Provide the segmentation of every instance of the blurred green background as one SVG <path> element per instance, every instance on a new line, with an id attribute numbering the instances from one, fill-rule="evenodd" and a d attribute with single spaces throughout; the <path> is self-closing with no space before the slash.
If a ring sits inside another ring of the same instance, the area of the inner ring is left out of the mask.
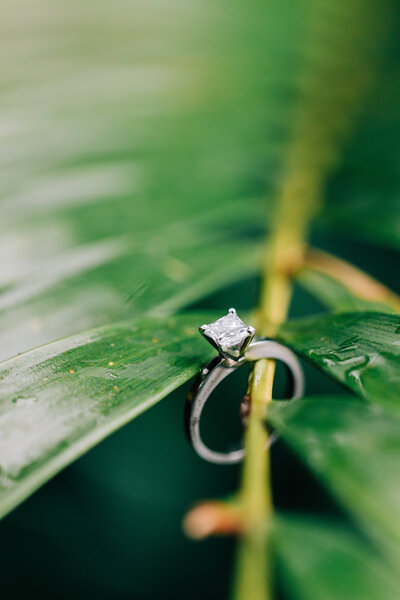
<path id="1" fill-rule="evenodd" d="M 1 350 L 4 357 L 89 327 L 154 311 L 165 304 L 172 310 L 202 308 L 224 311 L 231 306 L 245 312 L 255 308 L 258 290 L 258 249 L 265 232 L 270 198 L 274 195 L 287 148 L 294 107 L 302 95 L 298 82 L 310 7 L 319 2 L 208 1 L 78 2 L 8 0 L 3 3 L 0 42 L 2 148 L 0 152 Z M 196 457 L 184 435 L 183 412 L 188 384 L 109 438 L 56 477 L 0 523 L 1 596 L 6 600 L 57 599 L 113 600 L 226 598 L 230 584 L 234 546 L 228 538 L 195 543 L 185 538 L 181 526 L 184 514 L 198 499 L 229 496 L 238 486 L 239 468 L 209 465 Z M 329 211 L 310 242 L 349 260 L 400 292 L 395 251 L 366 242 L 373 220 L 375 240 L 389 239 L 399 196 L 392 193 L 397 167 L 399 119 L 393 101 L 399 89 L 395 42 L 387 48 L 380 82 L 358 123 L 357 131 L 326 190 Z M 273 493 L 276 509 L 321 513 L 348 521 L 340 509 L 281 440 L 272 450 Z M 239 435 L 237 386 L 230 381 L 217 395 L 207 421 L 211 440 L 227 443 Z M 308 394 L 342 392 L 333 382 L 306 366 Z M 303 290 L 296 287 L 291 317 L 316 313 L 323 308 Z M 325 27 L 310 53 L 313 59 L 324 54 Z M 193 269 L 188 278 L 179 271 L 183 260 Z M 322 5 L 335 16 L 336 4 L 323 1 Z M 227 262 L 235 267 L 221 283 Z M 216 276 L 212 282 L 207 277 L 211 264 Z M 328 229 L 329 217 L 337 227 Z"/>

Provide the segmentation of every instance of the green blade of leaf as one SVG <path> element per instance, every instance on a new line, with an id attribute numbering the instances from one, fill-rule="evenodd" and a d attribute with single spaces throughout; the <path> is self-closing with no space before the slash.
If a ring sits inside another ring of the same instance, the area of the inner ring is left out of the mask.
<path id="1" fill-rule="evenodd" d="M 113 325 L 92 330 L 27 352 L 0 364 L 0 516 L 5 515 L 57 472 L 111 433 L 157 402 L 194 375 L 202 363 L 214 353 L 209 345 L 200 339 L 197 327 L 211 316 L 201 314 L 190 314 L 167 319 L 150 319 Z"/>
<path id="2" fill-rule="evenodd" d="M 5 289 L 0 296 L 0 357 L 4 359 L 21 351 L 100 324 L 147 314 L 155 315 L 170 314 L 216 290 L 255 273 L 260 261 L 259 238 L 251 240 L 246 234 L 242 234 L 236 218 L 245 223 L 249 212 L 244 204 L 239 210 L 233 209 L 234 216 L 224 230 L 224 215 L 216 214 L 186 222 L 177 222 L 169 227 L 143 235 L 133 230 L 131 238 L 104 239 L 56 251 L 40 261 L 35 255 L 25 261 L 26 274 Z M 26 232 L 25 243 L 33 242 L 38 232 L 33 228 Z M 222 233 L 215 234 L 219 227 Z M 103 218 L 108 219 L 106 210 Z M 94 233 L 88 228 L 88 235 Z"/>
<path id="3" fill-rule="evenodd" d="M 354 393 L 368 400 L 378 403 L 387 408 L 398 412 L 400 408 L 399 392 L 400 386 L 400 316 L 370 312 L 372 313 L 355 313 L 332 315 L 307 319 L 285 325 L 280 334 L 281 339 L 290 345 L 309 362 Z"/>
<path id="4" fill-rule="evenodd" d="M 386 600 L 397 597 L 400 592 L 400 583 L 392 571 L 387 566 L 379 555 L 361 539 L 335 523 L 306 518 L 280 516 L 274 525 L 275 541 L 282 584 L 291 599 L 296 600 L 352 600 L 366 598 L 370 600 Z"/>
<path id="5" fill-rule="evenodd" d="M 379 407 L 366 404 L 355 399 L 324 397 L 289 403 L 276 402 L 270 407 L 268 419 L 295 451 L 312 469 L 321 480 L 371 536 L 376 540 L 394 563 L 400 558 L 400 483 L 398 475 L 400 471 L 400 420 L 383 412 Z"/>
<path id="6" fill-rule="evenodd" d="M 167 7 L 157 0 L 99 6 L 92 0 L 55 7 L 49 0 L 39 0 L 40 9 L 23 0 L 19 7 L 7 2 L 5 25 L 0 23 L 0 66 L 2 73 L 1 122 L 7 124 L 0 162 L 0 253 L 3 258 L 0 274 L 0 350 L 2 358 L 94 326 L 147 314 L 168 314 L 223 287 L 254 274 L 259 263 L 258 250 L 266 221 L 264 166 L 276 161 L 275 120 L 281 101 L 266 98 L 265 89 L 281 87 L 279 68 L 257 68 L 258 61 L 275 63 L 264 53 L 250 49 L 242 34 L 259 48 L 279 20 L 279 10 L 272 22 L 256 18 L 237 4 L 228 13 L 211 3 L 192 1 Z"/>
<path id="7" fill-rule="evenodd" d="M 218 4 L 196 0 L 167 6 L 158 0 L 98 5 L 94 0 L 82 3 L 75 0 L 57 8 L 48 0 L 39 0 L 40 9 L 25 0 L 17 6 L 8 1 L 0 31 L 0 66 L 2 73 L 1 123 L 7 124 L 0 162 L 0 253 L 4 258 L 0 272 L 0 344 L 2 358 L 84 329 L 144 314 L 167 314 L 254 273 L 259 266 L 258 251 L 267 219 L 266 184 L 274 180 L 288 132 L 279 124 L 289 122 L 297 84 L 297 50 L 303 39 L 302 3 L 295 2 L 292 10 L 282 15 L 279 1 L 267 7 L 257 1 L 257 11 L 250 11 L 240 2 Z"/>

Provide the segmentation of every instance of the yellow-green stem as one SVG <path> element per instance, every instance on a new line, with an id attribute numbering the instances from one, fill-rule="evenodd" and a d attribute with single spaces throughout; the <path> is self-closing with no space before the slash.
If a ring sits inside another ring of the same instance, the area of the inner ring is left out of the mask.
<path id="1" fill-rule="evenodd" d="M 371 82 L 376 66 L 375 48 L 380 44 L 386 26 L 376 18 L 375 2 L 369 3 L 362 0 L 338 0 L 332 9 L 323 2 L 310 3 L 307 15 L 308 29 L 305 39 L 302 76 L 299 81 L 299 103 L 294 113 L 290 141 L 276 198 L 277 209 L 267 250 L 260 303 L 256 319 L 256 327 L 259 335 L 274 336 L 282 323 L 287 318 L 292 292 L 291 278 L 303 264 L 310 221 L 318 210 L 327 176 L 339 158 L 342 143 L 353 123 L 365 91 Z M 263 424 L 272 395 L 275 364 L 270 359 L 256 363 L 250 384 L 251 407 L 245 439 L 247 452 L 243 468 L 241 492 L 242 522 L 243 534 L 239 542 L 235 589 L 235 600 L 271 600 L 271 566 L 267 530 L 272 510 L 269 453 L 265 451 L 267 433 Z M 329 24 L 330 35 L 322 37 L 321 32 Z"/>
<path id="2" fill-rule="evenodd" d="M 238 549 L 238 567 L 236 576 L 235 595 L 236 599 L 269 600 L 271 592 L 271 570 L 270 551 L 267 532 L 268 525 L 272 511 L 272 502 L 270 482 L 270 456 L 265 450 L 269 435 L 264 425 L 268 404 L 272 399 L 275 361 L 264 359 L 255 364 L 250 383 L 251 409 L 245 439 L 247 454 L 243 469 L 241 495 L 244 527 L 245 531 Z M 270 243 L 260 307 L 256 320 L 257 331 L 272 337 L 281 323 L 286 319 L 291 297 L 291 276 L 304 250 L 303 234 L 306 229 L 305 218 L 311 211 L 311 206 L 304 206 L 301 220 L 296 212 L 290 211 L 290 195 L 282 200 L 277 218 L 281 226 L 273 237 Z"/>
<path id="3" fill-rule="evenodd" d="M 268 434 L 263 424 L 263 417 L 266 407 L 266 403 L 272 399 L 272 389 L 275 366 L 275 362 L 270 360 L 261 360 L 256 363 L 253 373 L 253 378 L 251 386 L 252 408 L 246 433 L 247 459 L 244 466 L 242 484 L 242 507 L 246 517 L 246 532 L 239 547 L 238 566 L 236 588 L 236 597 L 239 599 L 247 597 L 268 599 L 270 587 L 269 558 L 268 537 L 263 529 L 267 524 L 267 518 L 272 510 L 272 501 L 269 483 L 270 473 L 269 453 L 264 451 L 268 438 Z"/>

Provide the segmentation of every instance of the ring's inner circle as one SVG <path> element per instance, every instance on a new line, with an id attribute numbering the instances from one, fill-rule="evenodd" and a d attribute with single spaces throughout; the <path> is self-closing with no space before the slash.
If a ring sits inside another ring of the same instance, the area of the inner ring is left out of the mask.
<path id="1" fill-rule="evenodd" d="M 245 363 L 234 370 L 220 383 L 208 398 L 202 412 L 201 421 L 201 437 L 206 446 L 218 452 L 227 452 L 241 448 L 243 444 L 243 418 L 245 421 L 248 410 L 248 402 L 245 397 L 247 392 L 250 369 L 254 364 L 250 363 Z M 292 396 L 292 380 L 287 366 L 281 360 L 276 360 L 276 366 L 273 396 L 274 400 L 286 399 Z"/>
<path id="2" fill-rule="evenodd" d="M 286 364 L 279 360 L 275 360 L 275 364 L 276 362 L 273 386 L 273 400 L 285 400 L 291 398 L 293 391 L 293 379 L 290 374 L 290 370 Z"/>
<path id="3" fill-rule="evenodd" d="M 247 363 L 234 370 L 221 382 L 218 385 L 208 398 L 201 415 L 201 437 L 206 446 L 218 452 L 228 452 L 242 447 L 243 443 L 243 426 L 240 414 L 241 406 L 243 398 L 246 394 L 251 364 Z"/>

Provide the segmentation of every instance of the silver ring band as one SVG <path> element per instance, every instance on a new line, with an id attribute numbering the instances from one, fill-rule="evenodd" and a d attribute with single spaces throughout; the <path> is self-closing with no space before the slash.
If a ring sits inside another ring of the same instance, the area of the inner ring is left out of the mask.
<path id="1" fill-rule="evenodd" d="M 207 461 L 219 464 L 234 464 L 240 462 L 245 454 L 245 448 L 241 448 L 225 453 L 215 451 L 207 447 L 202 440 L 200 432 L 200 421 L 202 412 L 209 397 L 218 385 L 230 374 L 247 362 L 251 362 L 265 358 L 275 359 L 284 362 L 290 374 L 292 387 L 292 395 L 290 399 L 294 400 L 303 396 L 304 390 L 304 378 L 302 369 L 299 361 L 293 352 L 286 347 L 272 340 L 262 339 L 251 342 L 243 356 L 234 364 L 222 356 L 218 356 L 201 371 L 189 397 L 187 416 L 187 428 L 191 443 L 197 454 Z M 270 436 L 267 447 L 271 446 L 278 436 L 275 432 Z"/>

